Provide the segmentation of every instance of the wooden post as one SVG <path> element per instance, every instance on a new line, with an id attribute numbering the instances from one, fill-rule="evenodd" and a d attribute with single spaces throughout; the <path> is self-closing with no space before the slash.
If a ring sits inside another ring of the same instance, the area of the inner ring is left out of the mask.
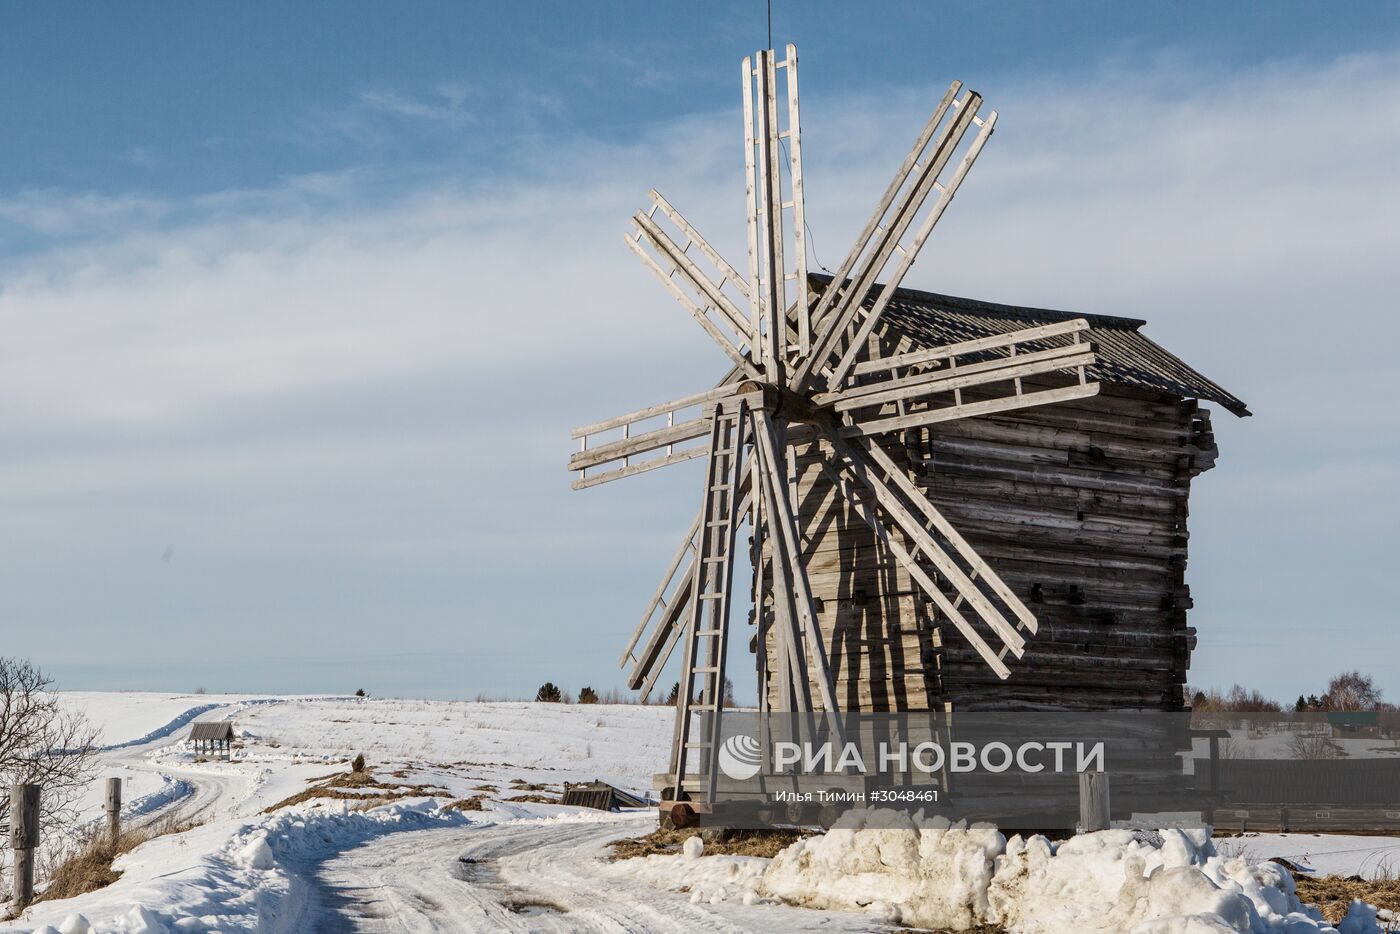
<path id="1" fill-rule="evenodd" d="M 1109 780 L 1106 772 L 1081 772 L 1079 776 L 1080 820 L 1080 832 L 1085 833 L 1108 829 L 1110 824 L 1109 799 Z"/>
<path id="2" fill-rule="evenodd" d="M 108 833 L 112 846 L 116 846 L 121 834 L 121 825 L 120 816 L 122 801 L 122 780 L 118 777 L 107 778 L 105 801 Z"/>
<path id="3" fill-rule="evenodd" d="M 10 806 L 11 844 L 13 854 L 14 872 L 13 901 L 17 908 L 22 909 L 28 906 L 33 899 L 34 875 L 34 851 L 39 841 L 40 807 L 40 786 L 33 784 L 16 784 L 11 787 Z"/>

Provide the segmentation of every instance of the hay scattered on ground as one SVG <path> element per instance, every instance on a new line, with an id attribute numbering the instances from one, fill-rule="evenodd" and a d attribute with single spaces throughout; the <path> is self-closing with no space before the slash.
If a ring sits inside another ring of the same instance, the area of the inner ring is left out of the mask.
<path id="1" fill-rule="evenodd" d="M 510 783 L 513 789 L 528 792 L 537 792 L 550 790 L 550 786 L 546 784 L 532 783 L 517 778 L 512 780 Z"/>
<path id="2" fill-rule="evenodd" d="M 1343 918 L 1353 900 L 1360 899 L 1378 908 L 1400 913 L 1400 879 L 1378 880 L 1365 880 L 1358 876 L 1340 877 L 1335 875 L 1318 877 L 1295 873 L 1298 897 L 1304 902 L 1319 905 L 1327 921 L 1335 925 Z"/>
<path id="3" fill-rule="evenodd" d="M 712 835 L 705 843 L 704 852 L 708 855 L 733 855 L 771 858 L 797 840 L 811 834 L 796 830 L 734 830 Z M 678 853 L 685 839 L 701 834 L 695 827 L 682 830 L 659 829 L 641 837 L 619 840 L 611 843 L 613 861 L 657 854 L 666 855 Z"/>
<path id="4" fill-rule="evenodd" d="M 323 780 L 264 809 L 262 813 L 267 814 L 310 800 L 319 799 L 354 801 L 369 806 L 412 797 L 427 797 L 446 794 L 446 790 L 436 786 L 381 782 L 366 771 L 353 771 L 346 773 L 339 773 Z"/>
<path id="5" fill-rule="evenodd" d="M 531 793 L 512 797 L 506 800 L 516 803 L 532 803 L 555 804 L 559 804 L 559 799 L 554 797 Z"/>
<path id="6" fill-rule="evenodd" d="M 480 811 L 484 810 L 484 803 L 488 797 L 484 795 L 477 795 L 470 798 L 457 799 L 444 806 L 443 810 L 456 811 Z"/>
<path id="7" fill-rule="evenodd" d="M 168 819 L 125 830 L 114 844 L 103 827 L 77 843 L 75 851 L 57 866 L 44 890 L 35 897 L 36 902 L 70 898 L 106 887 L 120 878 L 121 873 L 111 867 L 116 857 L 130 852 L 151 839 L 188 830 L 194 827 L 195 823 Z"/>

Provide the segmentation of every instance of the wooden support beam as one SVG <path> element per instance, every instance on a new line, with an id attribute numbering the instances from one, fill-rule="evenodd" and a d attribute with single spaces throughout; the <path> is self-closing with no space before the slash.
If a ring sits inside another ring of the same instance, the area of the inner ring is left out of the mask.
<path id="1" fill-rule="evenodd" d="M 768 461 L 766 447 L 761 441 L 772 426 L 767 424 L 766 413 L 757 410 L 753 416 L 756 423 L 762 415 L 764 424 L 755 424 L 756 453 L 760 479 L 758 492 L 762 497 L 767 536 L 773 544 L 773 559 L 770 564 L 773 607 L 781 659 L 787 662 L 779 667 L 781 685 L 779 711 L 811 711 L 810 681 L 806 662 L 807 654 L 802 645 L 801 623 L 794 597 L 794 585 L 785 546 L 776 536 L 780 534 L 782 526 L 773 519 L 778 499 L 786 494 L 786 482 L 777 466 Z"/>
<path id="2" fill-rule="evenodd" d="M 800 555 L 800 535 L 787 493 L 787 481 L 779 453 L 786 445 L 780 446 L 775 428 L 767 413 L 760 410 L 754 413 L 756 446 L 763 471 L 760 479 L 767 508 L 769 538 L 774 542 L 774 565 L 782 564 L 791 587 L 791 597 L 798 624 L 806 638 L 808 651 L 815 666 L 815 677 L 824 710 L 835 715 L 839 710 L 825 645 L 822 639 L 810 587 Z M 831 723 L 836 734 L 845 736 L 838 717 L 833 717 Z M 780 597 L 775 590 L 774 601 Z"/>

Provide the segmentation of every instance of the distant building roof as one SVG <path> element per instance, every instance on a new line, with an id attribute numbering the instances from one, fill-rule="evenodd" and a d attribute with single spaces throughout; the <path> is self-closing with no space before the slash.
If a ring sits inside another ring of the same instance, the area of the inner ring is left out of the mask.
<path id="1" fill-rule="evenodd" d="M 1244 402 L 1138 331 L 1147 323 L 1143 320 L 1000 304 L 910 289 L 898 289 L 882 319 L 909 336 L 918 349 L 966 341 L 1045 324 L 1084 318 L 1091 326 L 1086 338 L 1097 346 L 1098 363 L 1089 368 L 1089 375 L 1106 383 L 1130 385 L 1218 403 L 1239 417 L 1251 414 Z M 815 289 L 823 290 L 833 277 L 815 274 L 809 276 Z M 871 301 L 880 287 L 872 289 Z"/>
<path id="2" fill-rule="evenodd" d="M 231 741 L 234 737 L 234 724 L 229 721 L 218 721 L 214 722 L 197 722 L 192 724 L 191 731 L 188 739 L 192 741 Z"/>

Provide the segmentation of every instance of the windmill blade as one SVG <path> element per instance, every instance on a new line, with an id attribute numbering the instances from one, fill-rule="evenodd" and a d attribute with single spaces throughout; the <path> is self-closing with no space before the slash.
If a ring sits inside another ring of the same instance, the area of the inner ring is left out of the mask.
<path id="1" fill-rule="evenodd" d="M 806 239 L 796 47 L 789 43 L 781 61 L 773 50 L 763 50 L 742 62 L 745 137 L 746 209 L 747 217 L 751 329 L 759 342 L 762 365 L 769 382 L 785 383 L 790 348 L 793 341 L 801 354 L 809 352 L 811 338 L 807 284 Z M 788 282 L 794 283 L 796 301 L 789 305 Z M 782 174 L 786 165 L 789 193 L 785 198 Z M 786 248 L 787 231 L 792 230 L 792 250 Z M 786 96 L 786 107 L 779 107 L 779 96 Z M 789 332 L 789 317 L 795 318 L 795 327 Z"/>
<path id="2" fill-rule="evenodd" d="M 732 284 L 746 301 L 750 296 L 749 284 L 741 274 L 711 246 L 699 232 L 680 213 L 676 208 L 655 189 L 651 189 L 648 194 L 653 204 L 652 214 L 658 210 L 673 223 L 687 238 L 687 243 L 681 247 L 682 252 L 687 252 L 689 244 L 694 244 L 721 274 L 721 280 L 715 285 L 721 292 L 726 285 Z M 741 319 L 740 324 L 746 326 L 747 322 Z"/>
<path id="3" fill-rule="evenodd" d="M 841 386 L 903 278 L 993 131 L 997 114 L 993 111 L 984 119 L 976 115 L 983 98 L 973 91 L 957 99 L 961 85 L 954 81 L 897 174 L 882 202 L 813 312 L 818 334 L 811 353 L 801 364 L 792 381 L 793 388 L 808 388 L 826 367 L 832 368 L 825 387 L 832 392 Z M 980 129 L 948 183 L 938 179 L 972 125 Z M 901 258 L 868 309 L 867 299 L 894 254 Z M 911 238 L 904 240 L 932 193 L 939 193 Z M 942 132 L 935 137 L 935 131 L 949 110 L 953 112 Z"/>
<path id="4" fill-rule="evenodd" d="M 842 415 L 844 436 L 862 436 L 1088 396 L 1098 392 L 1098 383 L 1088 379 L 1087 368 L 1096 362 L 1095 345 L 1080 339 L 1090 326 L 1084 319 L 1032 328 L 861 364 L 868 377 L 885 370 L 896 374 L 894 378 L 815 395 L 812 402 Z M 1026 392 L 1023 380 L 1058 373 L 1065 373 L 1075 381 L 1071 385 Z M 979 400 L 966 402 L 963 391 L 978 388 Z M 937 396 L 947 397 L 935 408 L 934 403 Z M 911 412 L 912 403 L 927 407 Z M 971 357 L 974 362 L 960 362 L 959 357 Z M 898 369 L 915 370 L 899 376 Z"/>
<path id="5" fill-rule="evenodd" d="M 1010 670 L 982 636 L 960 612 L 957 606 L 944 595 L 936 583 L 890 531 L 871 505 L 865 502 L 850 482 L 829 463 L 823 461 L 821 466 L 824 473 L 850 505 L 853 510 L 871 529 L 882 543 L 906 569 L 912 579 L 949 619 L 999 678 L 1004 680 L 1010 676 Z"/>
<path id="6" fill-rule="evenodd" d="M 859 438 L 936 424 L 942 422 L 980 416 L 1091 397 L 1097 395 L 1101 388 L 1099 382 L 1082 382 L 1063 387 L 1026 392 L 1018 388 L 1013 394 L 1003 397 L 922 410 L 878 419 L 859 421 L 845 418 L 840 429 L 842 437 Z"/>
<path id="7" fill-rule="evenodd" d="M 641 690 L 641 701 L 645 703 L 671 656 L 684 628 L 683 623 L 690 609 L 696 556 L 699 550 L 698 534 L 701 518 L 697 513 L 650 601 L 619 662 L 620 669 L 632 666 L 626 677 L 629 690 Z M 742 469 L 739 485 L 740 500 L 736 515 L 745 515 L 752 506 L 751 484 L 753 467 L 751 457 Z M 649 635 L 643 643 L 642 637 L 649 631 Z"/>
<path id="8" fill-rule="evenodd" d="M 937 367 L 957 363 L 952 358 L 970 354 L 1005 350 L 1009 348 L 1015 354 L 1017 345 L 1036 343 L 1045 344 L 1057 338 L 1068 337 L 1074 342 L 1080 342 L 1079 335 L 1091 329 L 1087 319 L 1077 318 L 1052 324 L 1042 325 L 916 351 L 908 351 L 885 357 L 876 357 L 856 365 L 851 372 L 855 376 L 867 376 L 879 373 L 925 367 Z"/>
<path id="9" fill-rule="evenodd" d="M 862 515 L 931 598 L 1002 679 L 1010 673 L 1001 660 L 1007 652 L 1021 658 L 1026 642 L 1018 628 L 1034 634 L 1038 626 L 1034 616 L 878 444 L 865 439 L 854 443 L 845 442 L 827 425 L 819 422 L 818 429 L 833 450 L 837 467 L 832 478 L 855 507 L 867 510 Z M 874 497 L 876 504 L 911 543 L 907 548 L 883 527 L 874 528 L 881 520 L 852 490 L 842 474 L 849 474 Z M 959 610 L 965 601 L 1006 647 L 996 653 Z M 956 603 L 949 601 L 921 565 L 926 562 L 960 594 Z M 998 601 L 1018 620 L 1014 628 L 997 605 Z"/>
<path id="10" fill-rule="evenodd" d="M 795 269 L 793 275 L 796 294 L 793 303 L 796 312 L 798 331 L 798 352 L 800 357 L 806 357 L 811 351 L 811 320 L 808 281 L 805 209 L 798 79 L 798 63 L 796 46 L 790 42 L 786 47 L 786 86 L 788 101 L 787 157 L 789 170 Z"/>
<path id="11" fill-rule="evenodd" d="M 712 281 L 687 254 L 691 240 L 682 248 L 644 211 L 633 216 L 633 233 L 624 236 L 624 241 L 733 362 L 745 370 L 753 378 L 760 374 L 750 359 L 754 340 L 752 329 L 742 313 L 721 289 L 734 281 L 722 275 L 719 283 Z M 658 211 L 661 205 L 653 203 L 652 212 Z M 726 334 L 725 327 L 734 335 Z"/>
<path id="12" fill-rule="evenodd" d="M 764 499 L 768 537 L 772 540 L 775 606 L 790 605 L 789 624 L 798 627 L 793 636 L 805 637 L 806 648 L 798 651 L 809 652 L 823 709 L 833 714 L 839 713 L 834 682 L 816 614 L 810 586 L 800 552 L 801 541 L 796 522 L 787 494 L 787 482 L 778 452 L 787 448 L 765 410 L 756 410 L 753 414 L 755 442 L 761 476 L 759 482 Z M 842 735 L 838 717 L 832 717 L 833 730 Z"/>
<path id="13" fill-rule="evenodd" d="M 716 406 L 736 392 L 737 375 L 733 371 L 723 384 L 712 389 L 575 429 L 570 436 L 580 442 L 580 449 L 571 456 L 568 469 L 580 473 L 571 485 L 575 489 L 581 489 L 706 455 L 708 446 L 701 444 L 676 450 L 676 446 L 706 436 L 710 431 L 710 418 Z M 589 477 L 587 470 L 618 461 L 622 466 Z M 663 454 L 634 463 L 636 456 L 662 450 Z M 599 444 L 596 435 L 619 435 Z"/>
<path id="14" fill-rule="evenodd" d="M 669 658 L 679 634 L 676 623 L 689 605 L 697 536 L 701 518 L 698 514 L 692 522 L 624 650 L 618 666 L 625 670 L 630 662 L 633 667 L 628 674 L 628 689 L 637 690 L 646 682 L 641 701 L 647 701 L 656 676 Z M 652 633 L 638 653 L 637 646 L 649 628 Z M 653 618 L 659 610 L 662 616 L 653 625 Z"/>

